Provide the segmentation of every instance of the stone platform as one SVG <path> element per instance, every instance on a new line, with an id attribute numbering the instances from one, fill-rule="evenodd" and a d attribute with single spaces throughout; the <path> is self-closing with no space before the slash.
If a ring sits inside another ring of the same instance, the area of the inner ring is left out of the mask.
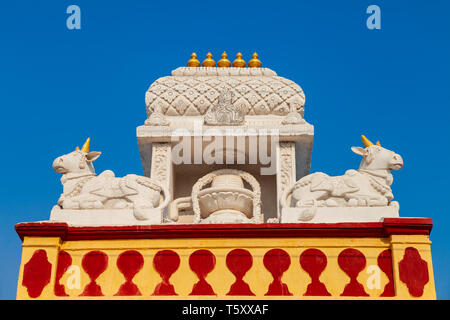
<path id="1" fill-rule="evenodd" d="M 386 206 L 384 207 L 327 207 L 305 208 L 286 207 L 282 209 L 281 220 L 282 223 L 328 223 L 351 222 L 376 222 L 381 221 L 385 218 L 399 218 L 399 212 L 398 207 L 392 206 Z"/>

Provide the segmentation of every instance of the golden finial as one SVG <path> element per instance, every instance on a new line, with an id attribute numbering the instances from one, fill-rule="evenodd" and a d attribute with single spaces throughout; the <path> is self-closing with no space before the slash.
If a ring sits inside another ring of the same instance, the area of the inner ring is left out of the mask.
<path id="1" fill-rule="evenodd" d="M 231 62 L 227 59 L 227 55 L 226 52 L 223 52 L 223 53 L 220 60 L 218 61 L 217 66 L 223 68 L 227 68 L 231 66 Z"/>
<path id="2" fill-rule="evenodd" d="M 255 51 L 255 53 L 253 53 L 252 58 L 248 63 L 248 67 L 251 68 L 260 68 L 262 64 L 260 60 L 258 59 L 258 55 Z"/>
<path id="3" fill-rule="evenodd" d="M 363 143 L 366 148 L 372 145 L 373 145 L 373 143 L 363 135 L 361 135 L 361 138 Z"/>
<path id="4" fill-rule="evenodd" d="M 246 66 L 246 62 L 242 59 L 242 55 L 239 51 L 236 56 L 236 60 L 234 60 L 232 66 L 235 67 L 240 68 L 244 68 Z"/>
<path id="5" fill-rule="evenodd" d="M 206 56 L 206 59 L 202 62 L 202 66 L 205 67 L 215 67 L 216 65 L 215 61 L 212 59 L 212 55 L 209 51 Z"/>
<path id="6" fill-rule="evenodd" d="M 78 145 L 75 150 L 75 151 L 79 151 L 80 149 Z"/>
<path id="7" fill-rule="evenodd" d="M 195 52 L 194 51 L 191 55 L 191 59 L 187 62 L 187 66 L 190 67 L 200 67 L 200 62 L 197 58 L 197 56 Z"/>
<path id="8" fill-rule="evenodd" d="M 86 153 L 89 153 L 90 143 L 90 137 L 88 137 L 81 150 L 82 151 Z"/>
<path id="9" fill-rule="evenodd" d="M 381 146 L 380 142 L 378 140 L 376 143 L 377 146 Z"/>

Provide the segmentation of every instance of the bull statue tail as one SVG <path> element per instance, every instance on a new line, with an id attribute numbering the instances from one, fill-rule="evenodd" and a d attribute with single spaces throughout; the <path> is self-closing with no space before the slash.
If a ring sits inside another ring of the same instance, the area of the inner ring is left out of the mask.
<path id="1" fill-rule="evenodd" d="M 162 212 L 168 205 L 171 199 L 170 197 L 170 193 L 167 187 L 160 184 L 159 186 L 164 199 L 162 203 L 160 203 L 158 207 L 154 208 L 153 207 L 148 205 L 149 204 L 142 205 L 139 203 L 135 203 L 133 207 L 133 211 L 134 215 L 137 220 L 147 220 L 149 219 L 151 214 L 157 213 L 161 218 L 161 224 L 163 221 L 163 216 Z"/>

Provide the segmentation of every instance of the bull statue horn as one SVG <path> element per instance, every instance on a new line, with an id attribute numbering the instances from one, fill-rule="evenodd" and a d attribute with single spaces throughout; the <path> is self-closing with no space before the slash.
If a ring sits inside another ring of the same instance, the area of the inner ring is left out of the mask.
<path id="1" fill-rule="evenodd" d="M 86 152 L 84 153 L 89 153 L 90 143 L 90 138 L 89 136 L 81 149 L 81 151 Z"/>
<path id="2" fill-rule="evenodd" d="M 363 135 L 361 135 L 361 138 L 363 143 L 366 148 L 374 144 Z"/>
<path id="3" fill-rule="evenodd" d="M 377 146 L 381 146 L 380 142 L 378 140 L 376 143 Z"/>

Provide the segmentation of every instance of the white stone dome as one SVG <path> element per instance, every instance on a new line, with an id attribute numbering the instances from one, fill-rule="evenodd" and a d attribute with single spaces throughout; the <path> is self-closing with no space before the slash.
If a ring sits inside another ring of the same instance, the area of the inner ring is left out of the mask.
<path id="1" fill-rule="evenodd" d="M 232 104 L 245 115 L 276 115 L 283 116 L 288 114 L 292 105 L 302 114 L 306 96 L 300 86 L 288 79 L 278 76 L 274 71 L 267 68 L 227 68 L 205 67 L 180 67 L 173 71 L 171 76 L 162 77 L 153 82 L 146 93 L 145 99 L 148 116 L 158 107 L 165 116 L 200 116 L 205 114 L 211 105 L 215 105 L 221 92 L 228 90 L 233 92 Z"/>

